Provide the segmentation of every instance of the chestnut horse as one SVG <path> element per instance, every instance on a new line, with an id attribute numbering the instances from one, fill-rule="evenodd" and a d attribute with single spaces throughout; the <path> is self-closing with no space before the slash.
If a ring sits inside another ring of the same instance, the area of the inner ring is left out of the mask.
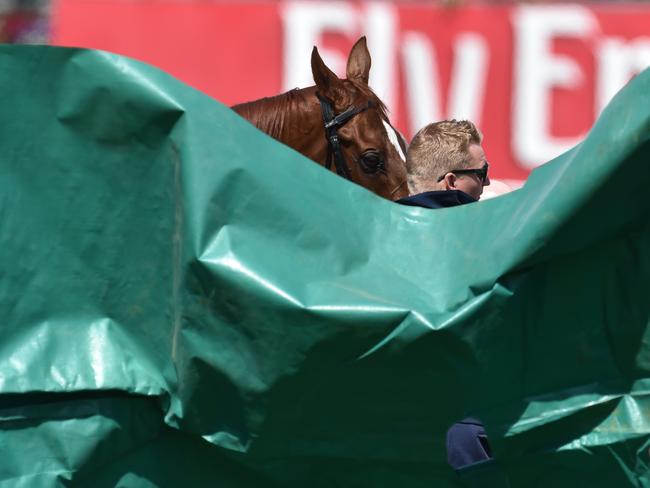
<path id="1" fill-rule="evenodd" d="M 391 125 L 384 105 L 368 86 L 371 59 L 366 44 L 366 40 L 364 36 L 355 43 L 348 57 L 346 73 L 347 79 L 339 79 L 323 62 L 315 46 L 312 52 L 311 65 L 315 86 L 293 90 L 277 96 L 235 105 L 233 109 L 260 129 L 279 141 L 293 148 L 314 161 L 385 198 L 395 200 L 407 195 L 405 158 L 406 146 L 402 137 Z"/>

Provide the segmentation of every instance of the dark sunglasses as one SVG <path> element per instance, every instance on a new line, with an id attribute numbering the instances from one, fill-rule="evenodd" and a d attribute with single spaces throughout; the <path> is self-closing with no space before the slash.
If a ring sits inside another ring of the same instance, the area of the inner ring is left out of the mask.
<path id="1" fill-rule="evenodd" d="M 487 179 L 489 166 L 488 162 L 485 162 L 481 168 L 475 169 L 463 169 L 451 170 L 446 173 L 438 178 L 437 183 L 443 180 L 447 173 L 462 174 L 476 174 L 484 185 Z"/>

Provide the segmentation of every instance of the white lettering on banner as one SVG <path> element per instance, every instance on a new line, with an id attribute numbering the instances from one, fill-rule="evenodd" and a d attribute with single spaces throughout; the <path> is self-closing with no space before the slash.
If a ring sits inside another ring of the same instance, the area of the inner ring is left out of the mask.
<path id="1" fill-rule="evenodd" d="M 454 60 L 449 97 L 450 103 L 448 111 L 448 118 L 465 119 L 473 121 L 477 126 L 481 127 L 481 115 L 484 99 L 484 93 L 487 82 L 487 72 L 489 61 L 489 49 L 484 38 L 474 33 L 462 33 L 454 44 Z"/>
<path id="2" fill-rule="evenodd" d="M 410 129 L 413 134 L 420 128 L 434 120 L 440 120 L 442 113 L 440 99 L 441 89 L 438 77 L 437 65 L 433 48 L 425 35 L 414 32 L 406 32 L 403 37 L 401 50 L 405 69 L 404 77 Z"/>
<path id="3" fill-rule="evenodd" d="M 394 7 L 386 3 L 373 2 L 366 5 L 365 14 L 360 17 L 363 25 L 360 33 L 367 33 L 368 46 L 372 60 L 372 68 L 370 72 L 370 86 L 389 109 L 393 118 L 398 118 L 397 108 L 395 103 L 396 97 L 396 78 L 398 71 L 395 64 L 396 54 L 397 19 L 398 15 Z"/>
<path id="4" fill-rule="evenodd" d="M 550 133 L 550 126 L 552 109 L 550 96 L 552 88 L 557 86 L 572 88 L 582 82 L 585 78 L 576 63 L 567 57 L 552 53 L 551 48 L 553 39 L 559 37 L 589 38 L 598 32 L 598 22 L 588 8 L 577 5 L 549 5 L 547 6 L 518 6 L 514 11 L 515 46 L 514 67 L 514 86 L 512 144 L 514 155 L 526 167 L 531 169 L 544 162 L 550 160 L 569 149 L 579 142 L 583 135 L 570 138 L 555 138 Z"/>
<path id="5" fill-rule="evenodd" d="M 322 36 L 325 32 L 342 34 L 353 40 L 365 33 L 372 58 L 372 68 L 370 74 L 370 86 L 391 110 L 394 106 L 397 70 L 395 64 L 395 39 L 397 31 L 395 7 L 384 3 L 368 2 L 362 11 L 352 3 L 340 2 L 321 3 L 301 2 L 288 2 L 281 10 L 284 32 L 284 66 L 282 87 L 283 91 L 313 85 L 313 80 L 309 62 L 312 46 L 319 46 L 319 52 L 325 63 L 340 76 L 345 76 L 347 53 L 322 47 Z"/>
<path id="6" fill-rule="evenodd" d="M 441 67 L 433 41 L 426 32 L 399 30 L 399 6 L 383 1 L 351 1 L 313 2 L 294 0 L 285 2 L 280 10 L 284 29 L 282 90 L 313 85 L 309 60 L 312 46 L 317 45 L 326 64 L 341 76 L 345 74 L 347 52 L 323 47 L 323 37 L 328 34 L 342 35 L 354 42 L 360 35 L 366 35 L 372 58 L 370 84 L 391 111 L 393 121 L 405 113 L 411 135 L 429 122 L 452 118 L 473 120 L 480 128 L 485 117 L 488 123 L 492 120 L 484 111 L 488 73 L 493 49 L 500 49 L 499 45 L 491 47 L 484 36 L 476 32 L 455 32 L 452 41 L 451 65 Z M 631 39 L 604 36 L 595 13 L 586 5 L 518 5 L 511 9 L 513 36 L 513 94 L 504 103 L 511 112 L 511 151 L 517 164 L 529 170 L 578 144 L 584 135 L 576 132 L 572 137 L 557 137 L 552 134 L 553 108 L 552 90 L 559 88 L 572 89 L 595 87 L 595 98 L 591 106 L 581 106 L 579 110 L 599 113 L 615 94 L 634 75 L 650 65 L 650 36 Z M 552 51 L 557 39 L 571 39 L 581 41 L 593 51 L 596 72 L 583 72 L 575 58 Z M 448 69 L 450 73 L 448 89 L 444 90 L 440 75 Z M 399 107 L 399 90 L 403 90 L 405 106 Z M 403 71 L 402 87 L 398 86 L 400 60 Z"/>
<path id="7" fill-rule="evenodd" d="M 596 82 L 596 106 L 599 114 L 614 96 L 628 81 L 635 74 L 650 66 L 650 37 L 642 37 L 629 41 L 619 38 L 611 37 L 603 40 L 600 44 L 597 51 L 598 64 Z"/>
<path id="8" fill-rule="evenodd" d="M 280 9 L 283 23 L 284 36 L 283 91 L 289 90 L 297 87 L 303 88 L 314 84 L 310 66 L 311 51 L 313 46 L 319 46 L 319 52 L 325 63 L 336 73 L 345 72 L 347 56 L 337 51 L 320 47 L 321 34 L 326 31 L 337 33 L 352 37 L 357 34 L 358 26 L 355 9 L 351 5 L 345 2 L 311 3 L 307 2 L 289 2 Z"/>
<path id="9" fill-rule="evenodd" d="M 402 44 L 402 55 L 404 59 L 406 88 L 406 96 L 410 118 L 409 122 L 412 132 L 431 122 L 449 118 L 468 119 L 480 126 L 482 111 L 484 104 L 484 90 L 487 83 L 487 74 L 489 59 L 489 50 L 485 39 L 474 33 L 461 33 L 454 42 L 454 57 L 448 97 L 444 96 L 439 77 L 439 71 L 435 50 L 426 36 L 415 32 L 406 32 Z M 443 109 L 444 98 L 448 98 L 447 109 Z"/>

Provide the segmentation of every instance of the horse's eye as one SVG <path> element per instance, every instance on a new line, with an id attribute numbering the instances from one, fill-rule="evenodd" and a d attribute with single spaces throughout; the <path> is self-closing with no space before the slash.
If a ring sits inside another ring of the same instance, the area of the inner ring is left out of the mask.
<path id="1" fill-rule="evenodd" d="M 385 169 L 383 156 L 377 151 L 372 150 L 362 153 L 358 160 L 359 164 L 364 172 L 371 174 L 386 170 Z"/>

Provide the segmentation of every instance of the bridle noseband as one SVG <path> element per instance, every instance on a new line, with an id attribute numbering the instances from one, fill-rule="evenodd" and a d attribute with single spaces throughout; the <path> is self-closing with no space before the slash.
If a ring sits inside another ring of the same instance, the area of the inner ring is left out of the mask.
<path id="1" fill-rule="evenodd" d="M 331 167 L 333 158 L 336 169 L 338 175 L 351 180 L 350 172 L 341 149 L 339 138 L 337 133 L 337 129 L 342 126 L 353 117 L 373 106 L 373 101 L 368 101 L 366 105 L 359 107 L 351 106 L 335 117 L 333 108 L 329 101 L 317 94 L 321 107 L 324 123 L 325 132 L 328 143 L 328 149 L 325 166 L 329 170 Z"/>

